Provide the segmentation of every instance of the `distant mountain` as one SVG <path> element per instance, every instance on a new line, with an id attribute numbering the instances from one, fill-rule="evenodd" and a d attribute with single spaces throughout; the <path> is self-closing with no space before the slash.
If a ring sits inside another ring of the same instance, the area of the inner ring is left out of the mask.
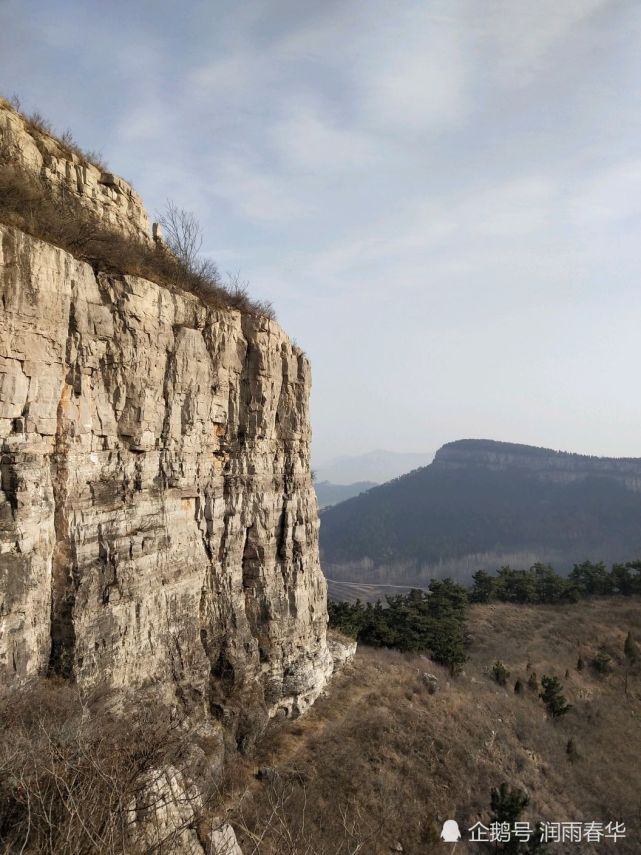
<path id="1" fill-rule="evenodd" d="M 328 481 L 315 482 L 315 487 L 319 508 L 331 506 L 360 494 L 373 487 L 377 486 L 377 482 L 365 481 L 357 482 L 345 485 L 341 484 L 334 484 Z"/>
<path id="2" fill-rule="evenodd" d="M 432 462 L 433 452 L 406 453 L 381 450 L 376 450 L 358 455 L 337 457 L 322 464 L 313 464 L 318 482 L 326 481 L 338 485 L 347 485 L 357 482 L 369 481 L 379 484 L 390 480 Z"/>
<path id="3" fill-rule="evenodd" d="M 399 583 L 418 583 L 434 575 L 449 575 L 463 579 L 482 566 L 496 567 L 502 563 L 529 564 L 536 560 L 550 561 L 561 570 L 569 568 L 573 562 L 585 559 L 612 561 L 641 557 L 641 458 L 599 458 L 522 445 L 484 440 L 462 440 L 444 445 L 437 453 L 433 463 L 321 512 L 321 555 L 327 577 L 341 580 Z"/>

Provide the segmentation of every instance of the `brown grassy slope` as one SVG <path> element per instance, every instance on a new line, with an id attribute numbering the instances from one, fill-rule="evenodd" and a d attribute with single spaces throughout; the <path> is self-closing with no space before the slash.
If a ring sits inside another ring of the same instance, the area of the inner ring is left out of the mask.
<path id="1" fill-rule="evenodd" d="M 628 830 L 627 839 L 594 848 L 586 844 L 550 847 L 552 852 L 600 852 L 637 853 L 641 851 L 641 765 L 637 758 L 641 744 L 641 672 L 631 674 L 625 695 L 623 645 L 628 629 L 641 641 L 641 601 L 605 598 L 562 607 L 495 605 L 472 607 L 468 626 L 474 640 L 464 675 L 452 680 L 442 668 L 421 658 L 361 647 L 352 665 L 335 680 L 326 696 L 301 720 L 274 725 L 259 747 L 254 767 L 245 769 L 246 782 L 259 765 L 272 767 L 267 780 L 251 782 L 234 818 L 247 853 L 384 853 L 399 841 L 407 853 L 427 853 L 445 848 L 437 841 L 443 819 L 454 817 L 466 828 L 479 818 L 488 823 L 490 790 L 504 781 L 527 790 L 531 800 L 523 818 L 556 821 L 625 820 Z M 513 694 L 514 679 L 528 680 L 528 662 L 536 673 L 560 676 L 573 709 L 562 720 L 550 720 L 537 693 L 527 688 L 523 697 Z M 604 643 L 615 660 L 612 674 L 601 678 L 586 664 Z M 506 689 L 498 686 L 488 674 L 495 659 L 500 658 L 511 672 Z M 423 670 L 438 675 L 440 689 L 431 696 L 421 677 Z M 565 748 L 572 737 L 580 757 L 570 762 Z M 587 661 L 583 672 L 575 670 L 579 654 Z M 469 844 L 459 843 L 456 852 L 476 851 Z M 487 843 L 477 851 L 493 851 Z"/>

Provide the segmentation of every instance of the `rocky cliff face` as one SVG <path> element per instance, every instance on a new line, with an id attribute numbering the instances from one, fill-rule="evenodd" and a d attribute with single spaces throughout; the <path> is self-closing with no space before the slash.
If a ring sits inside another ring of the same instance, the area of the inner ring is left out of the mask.
<path id="1" fill-rule="evenodd" d="M 171 290 L 135 276 L 98 273 L 66 252 L 6 225 L 0 227 L 0 443 L 2 447 L 0 497 L 0 681 L 6 685 L 37 674 L 58 673 L 87 686 L 135 687 L 152 684 L 203 707 L 229 726 L 242 744 L 244 719 L 300 712 L 319 694 L 333 666 L 326 640 L 326 586 L 318 560 L 318 514 L 309 468 L 309 412 L 310 368 L 305 356 L 273 321 L 258 315 L 207 307 L 194 295 Z M 141 204 L 127 186 L 87 166 L 82 182 L 75 164 L 45 135 L 35 139 L 15 113 L 0 109 L 0 130 L 16 149 L 22 162 L 49 180 L 70 183 L 89 208 L 127 234 L 146 235 L 147 219 Z"/>
<path id="2" fill-rule="evenodd" d="M 488 440 L 460 440 L 443 445 L 436 454 L 433 465 L 440 469 L 464 469 L 470 467 L 479 467 L 495 471 L 514 469 L 526 471 L 536 476 L 539 480 L 561 484 L 567 484 L 590 477 L 608 478 L 635 492 L 641 492 L 641 458 L 608 458 L 583 455 L 524 445 Z"/>
<path id="3" fill-rule="evenodd" d="M 126 181 L 94 164 L 69 145 L 44 130 L 42 126 L 28 120 L 0 98 L 0 150 L 6 152 L 16 164 L 28 172 L 45 180 L 52 190 L 60 194 L 69 194 L 88 212 L 110 227 L 144 240 L 149 240 L 149 227 L 148 216 L 141 198 Z"/>

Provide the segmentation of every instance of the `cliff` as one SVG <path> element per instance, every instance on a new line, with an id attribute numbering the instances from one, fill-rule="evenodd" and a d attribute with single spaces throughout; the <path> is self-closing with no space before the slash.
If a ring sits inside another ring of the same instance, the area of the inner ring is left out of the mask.
<path id="1" fill-rule="evenodd" d="M 641 458 L 612 458 L 584 455 L 519 444 L 487 440 L 466 439 L 448 443 L 440 448 L 434 457 L 434 465 L 441 469 L 455 470 L 470 467 L 480 467 L 493 471 L 519 470 L 533 474 L 537 479 L 552 483 L 567 484 L 593 477 L 606 478 L 616 482 L 635 492 L 641 492 Z"/>
<path id="2" fill-rule="evenodd" d="M 0 505 L 0 680 L 5 686 L 39 674 L 57 673 L 87 688 L 99 685 L 128 689 L 151 685 L 212 715 L 243 745 L 255 720 L 301 712 L 318 696 L 331 672 L 332 660 L 326 642 L 326 584 L 319 565 L 317 506 L 310 475 L 309 362 L 274 321 L 257 313 L 207 306 L 198 296 L 136 276 L 103 270 L 12 225 L 0 225 L 0 442 L 2 446 Z M 0 104 L 0 141 L 19 165 L 62 194 L 72 194 L 80 207 L 115 230 L 150 244 L 143 205 L 126 182 L 93 166 L 47 133 L 35 130 L 16 112 Z"/>

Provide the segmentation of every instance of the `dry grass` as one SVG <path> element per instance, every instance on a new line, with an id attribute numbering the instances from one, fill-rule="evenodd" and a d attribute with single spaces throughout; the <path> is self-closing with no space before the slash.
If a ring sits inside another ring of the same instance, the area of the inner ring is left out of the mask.
<path id="1" fill-rule="evenodd" d="M 73 193 L 56 191 L 45 181 L 19 167 L 9 146 L 0 147 L 0 221 L 62 248 L 78 258 L 91 264 L 96 272 L 137 275 L 169 288 L 194 294 L 206 305 L 216 308 L 235 308 L 246 314 L 275 318 L 273 307 L 267 302 L 251 300 L 245 285 L 237 282 L 223 283 L 213 262 L 206 259 L 185 259 L 158 244 L 153 244 L 111 229 L 85 209 Z M 74 154 L 82 161 L 90 162 L 102 170 L 105 166 L 99 155 L 82 151 L 68 130 L 60 137 L 55 136 L 51 125 L 38 113 L 23 117 L 36 142 L 39 134 L 50 135 L 68 157 Z M 0 98 L 0 103 L 18 113 L 19 105 Z"/>
<path id="2" fill-rule="evenodd" d="M 47 136 L 55 141 L 65 156 L 72 160 L 76 160 L 84 165 L 90 164 L 104 172 L 108 168 L 101 153 L 84 149 L 75 140 L 71 131 L 67 129 L 60 135 L 56 134 L 51 122 L 38 111 L 27 114 L 22 112 L 20 99 L 15 96 L 9 99 L 0 96 L 0 106 L 10 110 L 20 115 L 24 121 L 27 130 L 32 136 L 38 146 L 38 137 Z"/>
<path id="3" fill-rule="evenodd" d="M 235 308 L 245 313 L 274 318 L 274 312 L 269 304 L 251 300 L 244 288 L 227 288 L 223 285 L 213 264 L 209 263 L 199 266 L 189 265 L 162 246 L 143 241 L 119 232 L 112 231 L 87 212 L 72 194 L 55 194 L 46 183 L 18 168 L 6 151 L 0 151 L 0 222 L 12 226 L 66 250 L 76 257 L 92 265 L 96 272 L 137 275 L 169 288 L 194 294 L 206 305 L 216 308 Z"/>
<path id="4" fill-rule="evenodd" d="M 235 816 L 246 854 L 307 853 L 385 853 L 399 840 L 408 854 L 436 851 L 442 820 L 455 816 L 466 828 L 478 819 L 490 820 L 490 790 L 505 781 L 526 790 L 531 800 L 524 819 L 557 821 L 624 820 L 628 829 L 627 839 L 597 847 L 599 852 L 637 853 L 640 847 L 641 773 L 636 756 L 641 740 L 641 674 L 629 675 L 626 695 L 623 647 L 628 629 L 641 640 L 641 604 L 638 599 L 592 600 L 565 607 L 494 605 L 472 607 L 469 626 L 474 641 L 464 675 L 452 680 L 444 669 L 424 659 L 383 650 L 360 649 L 353 664 L 336 679 L 328 692 L 302 720 L 273 726 L 260 745 L 254 765 L 274 768 L 266 780 L 250 782 L 250 767 L 244 769 L 246 793 Z M 531 670 L 560 677 L 572 709 L 562 720 L 550 720 L 537 693 L 526 686 L 523 696 L 514 695 L 513 684 L 518 677 L 525 685 Z M 601 678 L 588 667 L 579 673 L 575 668 L 580 652 L 587 662 L 603 643 L 615 660 L 613 674 Z M 499 657 L 511 672 L 506 688 L 496 685 L 490 669 Z M 438 693 L 430 695 L 420 675 L 427 670 L 439 678 Z M 565 750 L 572 737 L 578 757 L 572 761 Z M 470 844 L 460 843 L 457 852 L 474 851 Z M 585 844 L 571 851 L 598 851 Z"/>

